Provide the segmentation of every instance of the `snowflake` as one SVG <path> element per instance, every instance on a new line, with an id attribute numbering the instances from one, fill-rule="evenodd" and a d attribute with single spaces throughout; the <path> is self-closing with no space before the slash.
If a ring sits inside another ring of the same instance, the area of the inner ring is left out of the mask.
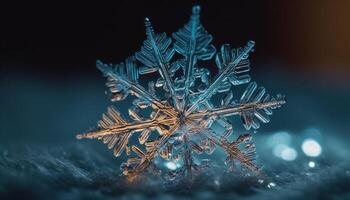
<path id="1" fill-rule="evenodd" d="M 132 105 L 128 110 L 129 120 L 122 117 L 115 107 L 109 107 L 107 114 L 103 114 L 102 118 L 95 129 L 87 133 L 77 135 L 78 139 L 86 138 L 102 140 L 109 148 L 114 150 L 114 155 L 118 157 L 125 151 L 128 158 L 121 166 L 123 173 L 131 182 L 146 172 L 160 173 L 159 167 L 164 166 L 169 170 L 165 173 L 167 177 L 173 177 L 192 176 L 193 173 L 207 168 L 211 162 L 206 158 L 200 160 L 199 154 L 210 155 L 217 147 L 222 148 L 227 155 L 225 163 L 230 171 L 239 166 L 258 174 L 260 170 L 255 161 L 255 147 L 250 134 L 241 134 L 236 139 L 232 139 L 233 126 L 228 117 L 234 115 L 240 116 L 245 129 L 258 129 L 261 123 L 268 123 L 273 110 L 286 102 L 284 96 L 278 95 L 274 98 L 267 94 L 263 87 L 258 87 L 255 82 L 250 82 L 251 78 L 248 74 L 250 67 L 248 57 L 253 48 L 255 43 L 250 40 L 244 48 L 232 48 L 227 44 L 222 45 L 220 51 L 216 52 L 216 48 L 211 44 L 212 38 L 200 23 L 199 17 L 200 7 L 195 5 L 192 10 L 192 15 L 188 23 L 171 37 L 167 37 L 166 33 L 156 34 L 149 19 L 145 18 L 145 23 L 147 39 L 143 43 L 141 50 L 121 63 L 116 65 L 103 63 L 97 60 L 97 66 L 107 78 L 106 84 L 109 89 L 112 102 L 121 101 L 128 97 L 133 98 Z M 214 56 L 218 71 L 214 79 L 210 79 L 210 70 L 202 67 L 205 61 L 211 61 Z M 235 100 L 232 90 L 233 86 L 246 85 L 246 89 L 238 100 Z M 158 72 L 160 76 L 155 82 L 151 80 Z M 147 89 L 142 86 L 147 84 Z"/>

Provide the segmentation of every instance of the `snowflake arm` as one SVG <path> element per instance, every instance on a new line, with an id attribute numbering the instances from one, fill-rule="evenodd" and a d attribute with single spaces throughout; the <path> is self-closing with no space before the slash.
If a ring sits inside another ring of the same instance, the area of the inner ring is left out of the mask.
<path id="1" fill-rule="evenodd" d="M 260 169 L 253 162 L 255 159 L 255 146 L 254 146 L 249 143 L 245 146 L 247 150 L 245 152 L 241 151 L 238 147 L 238 145 L 242 143 L 246 143 L 247 141 L 251 140 L 251 136 L 249 134 L 243 135 L 242 135 L 235 141 L 231 143 L 230 143 L 225 139 L 221 139 L 216 136 L 212 131 L 208 130 L 204 130 L 202 133 L 206 135 L 211 141 L 225 150 L 228 155 L 228 159 L 233 159 L 238 161 L 245 167 L 251 171 L 257 174 L 259 174 Z"/>
<path id="2" fill-rule="evenodd" d="M 79 139 L 86 138 L 91 139 L 103 137 L 105 136 L 118 134 L 126 132 L 135 132 L 156 127 L 160 125 L 164 125 L 169 126 L 174 124 L 175 119 L 173 118 L 157 118 L 149 120 L 137 122 L 135 123 L 129 123 L 125 122 L 123 123 L 119 123 L 117 122 L 122 122 L 116 117 L 117 115 L 120 119 L 119 113 L 112 108 L 108 108 L 108 116 L 104 114 L 103 115 L 103 120 L 100 121 L 99 124 L 103 129 L 90 132 L 83 134 L 78 134 L 77 137 Z"/>
<path id="3" fill-rule="evenodd" d="M 219 87 L 222 82 L 230 76 L 244 60 L 248 58 L 249 52 L 251 52 L 252 51 L 255 44 L 255 42 L 251 41 L 249 41 L 244 49 L 230 52 L 231 51 L 225 51 L 225 46 L 223 46 L 222 51 L 225 52 L 221 55 L 224 59 L 221 62 L 219 55 L 217 55 L 217 57 L 216 61 L 219 68 L 223 68 L 223 70 L 205 92 L 198 97 L 193 103 L 191 107 L 186 111 L 186 115 L 187 115 L 194 111 L 199 105 L 202 102 L 213 95 Z M 240 84 L 247 81 L 244 78 L 243 81 L 241 81 L 237 80 L 237 84 Z M 230 62 L 225 62 L 228 61 Z M 244 65 L 245 67 L 245 62 Z"/>
<path id="4" fill-rule="evenodd" d="M 212 40 L 212 36 L 209 34 L 207 32 L 200 23 L 200 6 L 194 6 L 192 10 L 192 15 L 188 24 L 187 24 L 181 29 L 177 32 L 173 34 L 175 40 L 174 47 L 177 52 L 185 57 L 184 78 L 185 78 L 184 85 L 184 90 L 183 99 L 184 103 L 183 108 L 185 109 L 188 103 L 189 88 L 192 84 L 194 80 L 193 75 L 197 59 L 204 60 L 208 60 L 212 58 L 216 51 L 214 46 L 210 44 Z"/>
<path id="5" fill-rule="evenodd" d="M 169 126 L 173 126 L 176 122 L 176 118 L 165 118 L 162 116 L 158 116 L 157 113 L 154 119 L 132 123 L 127 122 L 121 118 L 119 112 L 113 108 L 109 108 L 107 115 L 103 114 L 103 119 L 99 121 L 98 126 L 99 124 L 100 129 L 83 134 L 78 134 L 76 139 L 84 139 L 82 138 L 92 139 L 96 138 L 98 139 L 102 139 L 104 143 L 106 143 L 109 149 L 114 148 L 114 154 L 116 157 L 120 156 L 123 150 L 125 149 L 129 152 L 129 147 L 127 147 L 128 141 L 131 135 L 135 133 L 142 132 L 139 138 L 141 144 L 145 143 L 145 141 L 149 135 L 150 129 L 158 127 L 161 125 Z M 159 132 L 163 131 L 158 129 Z"/>
<path id="6" fill-rule="evenodd" d="M 190 140 L 188 136 L 186 134 L 184 137 L 184 168 L 188 174 L 188 175 L 191 180 L 192 176 L 192 169 L 193 165 L 192 152 L 192 146 L 190 144 Z"/>
<path id="7" fill-rule="evenodd" d="M 126 94 L 122 94 L 122 89 L 125 93 L 127 89 L 133 92 L 133 94 L 145 100 L 150 103 L 155 107 L 163 111 L 172 116 L 176 116 L 175 111 L 172 107 L 167 106 L 158 99 L 151 94 L 140 85 L 130 80 L 126 75 L 116 72 L 117 69 L 123 69 L 124 64 L 117 65 L 114 69 L 111 65 L 109 65 L 105 64 L 100 61 L 97 61 L 96 64 L 97 68 L 106 76 L 112 79 L 113 81 L 109 87 L 111 87 L 111 90 L 112 94 L 115 90 L 116 91 L 118 96 L 116 100 L 120 100 L 124 98 L 125 98 Z M 133 66 L 130 62 L 132 61 L 128 60 L 126 62 L 129 66 Z M 134 71 L 132 70 L 127 70 L 130 71 Z M 122 97 L 120 96 L 123 95 Z"/>
<path id="8" fill-rule="evenodd" d="M 150 68 L 154 67 L 158 67 L 160 74 L 165 81 L 168 90 L 169 90 L 174 106 L 178 108 L 179 105 L 176 96 L 175 91 L 171 77 L 169 75 L 169 62 L 173 56 L 175 52 L 173 48 L 169 47 L 171 43 L 171 38 L 166 37 L 166 33 L 160 34 L 155 34 L 153 28 L 149 19 L 145 17 L 145 22 L 147 38 L 144 42 L 143 46 L 140 52 L 137 52 L 135 55 L 138 60 Z"/>
<path id="9" fill-rule="evenodd" d="M 129 167 L 125 168 L 123 173 L 126 175 L 129 181 L 133 181 L 142 173 L 147 169 L 161 148 L 169 139 L 175 132 L 179 126 L 178 122 L 172 126 L 167 132 L 162 135 L 155 141 L 154 141 L 147 146 L 149 147 L 146 147 L 147 153 L 148 154 L 144 154 L 141 150 L 137 150 L 142 153 L 138 153 L 139 158 L 139 162 L 134 163 L 132 164 L 136 164 L 136 166 L 132 168 L 133 167 Z"/>
<path id="10" fill-rule="evenodd" d="M 265 89 L 261 86 L 257 91 L 257 85 L 254 81 L 248 85 L 246 90 L 242 96 L 239 104 L 237 104 L 233 101 L 227 106 L 212 109 L 201 112 L 196 112 L 189 114 L 188 118 L 193 120 L 206 118 L 217 117 L 221 117 L 235 115 L 239 114 L 246 129 L 249 130 L 251 126 L 256 129 L 259 128 L 259 122 L 252 117 L 254 116 L 262 122 L 264 123 L 268 123 L 269 119 L 268 115 L 272 115 L 272 109 L 278 108 L 286 102 L 285 97 L 278 94 L 276 98 L 272 98 L 267 94 L 265 93 Z"/>

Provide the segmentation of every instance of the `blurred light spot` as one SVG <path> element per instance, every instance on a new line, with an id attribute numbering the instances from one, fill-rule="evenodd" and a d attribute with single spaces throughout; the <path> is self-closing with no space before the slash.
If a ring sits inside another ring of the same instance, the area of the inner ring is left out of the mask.
<path id="1" fill-rule="evenodd" d="M 287 148 L 289 147 L 285 144 L 280 144 L 276 145 L 273 149 L 273 154 L 278 157 L 281 157 L 282 151 L 286 149 Z"/>
<path id="2" fill-rule="evenodd" d="M 308 165 L 310 168 L 314 168 L 315 166 L 315 162 L 311 161 L 308 163 Z"/>
<path id="3" fill-rule="evenodd" d="M 302 149 L 304 153 L 308 156 L 312 157 L 316 157 L 320 155 L 322 151 L 322 149 L 320 145 L 316 140 L 312 139 L 307 139 L 303 141 L 302 145 Z"/>
<path id="4" fill-rule="evenodd" d="M 295 149 L 294 148 L 286 147 L 288 148 L 283 149 L 281 153 L 281 158 L 284 160 L 288 161 L 292 161 L 296 159 L 297 155 L 297 153 Z"/>
<path id="5" fill-rule="evenodd" d="M 277 132 L 271 136 L 269 138 L 267 142 L 269 147 L 273 147 L 279 144 L 284 144 L 289 145 L 291 142 L 291 137 L 288 133 L 284 131 L 279 131 L 281 132 Z"/>
<path id="6" fill-rule="evenodd" d="M 218 186 L 219 184 L 220 186 L 220 183 L 217 179 L 216 181 L 215 179 L 214 184 Z"/>
<path id="7" fill-rule="evenodd" d="M 276 186 L 277 185 L 273 182 L 270 182 L 267 186 L 268 188 L 272 188 Z"/>
<path id="8" fill-rule="evenodd" d="M 166 162 L 165 165 L 168 169 L 173 170 L 175 170 L 177 167 L 175 163 L 173 162 Z"/>
<path id="9" fill-rule="evenodd" d="M 258 179 L 258 181 L 260 184 L 264 183 L 264 180 L 262 179 Z"/>

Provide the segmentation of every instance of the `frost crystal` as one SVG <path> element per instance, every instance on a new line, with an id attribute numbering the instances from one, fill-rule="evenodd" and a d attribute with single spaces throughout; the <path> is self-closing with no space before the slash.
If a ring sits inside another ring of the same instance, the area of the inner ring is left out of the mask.
<path id="1" fill-rule="evenodd" d="M 188 177 L 208 167 L 211 162 L 199 154 L 205 155 L 211 154 L 217 147 L 222 148 L 227 155 L 225 163 L 230 171 L 236 166 L 240 166 L 258 174 L 260 169 L 255 162 L 255 147 L 250 134 L 242 134 L 232 140 L 233 126 L 228 117 L 234 115 L 239 115 L 246 130 L 259 128 L 260 122 L 268 123 L 272 110 L 285 103 L 285 98 L 281 95 L 272 97 L 266 93 L 264 87 L 258 87 L 255 82 L 250 82 L 251 78 L 248 74 L 250 67 L 248 57 L 254 46 L 254 41 L 249 41 L 244 48 L 232 48 L 227 44 L 222 45 L 218 53 L 211 43 L 212 37 L 201 24 L 199 18 L 200 6 L 193 6 L 192 15 L 188 23 L 170 38 L 164 33 L 159 34 L 154 31 L 149 19 L 145 18 L 145 23 L 147 39 L 143 43 L 141 50 L 118 65 L 108 64 L 97 61 L 97 66 L 107 78 L 107 86 L 111 94 L 111 102 L 122 101 L 130 95 L 134 96 L 133 104 L 128 111 L 129 116 L 132 121 L 123 118 L 116 108 L 109 107 L 107 113 L 103 115 L 96 129 L 88 133 L 76 135 L 78 139 L 86 138 L 102 140 L 109 148 L 114 150 L 114 155 L 118 157 L 125 151 L 128 160 L 121 165 L 122 172 L 131 182 L 147 171 L 158 174 L 162 171 L 171 179 L 184 176 Z M 210 78 L 210 70 L 201 66 L 206 62 L 212 60 L 214 57 L 218 72 L 215 78 Z M 234 101 L 233 86 L 248 84 L 240 99 Z M 148 79 L 159 72 L 159 78 L 154 82 L 150 80 L 142 80 L 142 76 Z M 141 86 L 147 84 L 147 89 Z M 168 169 L 159 170 L 163 167 Z"/>

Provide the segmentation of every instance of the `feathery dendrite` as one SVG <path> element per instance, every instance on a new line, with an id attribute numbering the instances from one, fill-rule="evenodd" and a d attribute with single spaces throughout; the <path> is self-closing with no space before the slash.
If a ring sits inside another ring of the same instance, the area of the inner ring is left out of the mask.
<path id="1" fill-rule="evenodd" d="M 193 6 L 192 15 L 188 23 L 170 37 L 163 33 L 157 33 L 153 28 L 149 19 L 145 18 L 146 38 L 140 50 L 120 64 L 107 64 L 97 61 L 97 66 L 107 78 L 106 85 L 109 89 L 112 102 L 121 101 L 129 96 L 133 96 L 132 104 L 128 111 L 129 119 L 124 118 L 115 107 L 109 107 L 107 112 L 98 123 L 98 127 L 94 131 L 77 135 L 77 138 L 99 139 L 114 151 L 114 155 L 118 157 L 124 152 L 128 159 L 121 165 L 121 169 L 131 182 L 147 172 L 158 174 L 163 171 L 165 176 L 172 180 L 178 177 L 191 177 L 209 166 L 208 157 L 217 148 L 222 148 L 227 157 L 225 162 L 227 169 L 231 171 L 238 167 L 246 168 L 251 172 L 259 174 L 260 169 L 255 162 L 255 147 L 250 134 L 233 134 L 233 126 L 229 118 L 234 115 L 238 115 L 247 131 L 251 129 L 258 129 L 261 123 L 268 123 L 272 110 L 279 107 L 286 102 L 284 96 L 280 95 L 273 97 L 266 93 L 265 88 L 257 86 L 256 82 L 250 82 L 251 78 L 249 74 L 250 66 L 248 56 L 253 50 L 255 42 L 249 41 L 244 48 L 232 48 L 227 44 L 222 45 L 219 51 L 211 44 L 213 38 L 200 23 L 200 6 Z M 215 77 L 210 77 L 211 70 L 202 66 L 205 61 L 215 60 L 215 64 L 206 62 L 210 65 L 216 65 L 218 72 Z M 234 86 L 245 87 L 245 92 L 236 100 L 233 91 Z M 148 80 L 142 84 L 141 76 L 148 78 L 159 74 L 159 78 L 154 81 Z"/>

